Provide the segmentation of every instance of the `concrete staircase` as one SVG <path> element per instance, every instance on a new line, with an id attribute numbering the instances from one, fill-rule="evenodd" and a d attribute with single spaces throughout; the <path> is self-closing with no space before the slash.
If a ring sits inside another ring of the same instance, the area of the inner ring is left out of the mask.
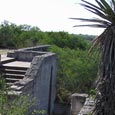
<path id="1" fill-rule="evenodd" d="M 22 80 L 25 76 L 26 70 L 27 72 L 28 67 L 24 67 L 18 64 L 19 65 L 12 64 L 12 67 L 11 64 L 12 63 L 14 62 L 10 62 L 6 64 L 4 64 L 1 66 L 1 70 L 6 81 L 7 88 L 9 91 L 8 92 L 8 96 L 10 99 L 14 99 L 14 98 L 22 93 L 22 90 L 25 86 L 24 85 L 19 83 L 18 81 Z"/>
<path id="2" fill-rule="evenodd" d="M 21 80 L 25 77 L 25 74 L 30 65 L 30 63 L 28 62 L 17 61 L 13 58 L 11 58 L 5 57 L 7 58 L 3 58 L 1 62 L 0 69 L 1 70 L 6 81 L 7 87 L 11 89 L 9 90 L 12 90 L 10 93 L 11 95 L 13 90 L 14 93 L 16 90 L 16 94 L 18 91 L 20 94 L 20 92 L 24 86 L 20 84 L 16 83 Z"/>
<path id="3" fill-rule="evenodd" d="M 26 67 L 17 67 L 16 65 L 14 66 L 10 66 L 6 65 L 8 66 L 3 65 L 2 67 L 1 65 L 1 68 L 4 78 L 5 76 L 6 82 L 8 85 L 12 85 L 16 82 L 24 78 L 26 72 L 28 68 Z"/>

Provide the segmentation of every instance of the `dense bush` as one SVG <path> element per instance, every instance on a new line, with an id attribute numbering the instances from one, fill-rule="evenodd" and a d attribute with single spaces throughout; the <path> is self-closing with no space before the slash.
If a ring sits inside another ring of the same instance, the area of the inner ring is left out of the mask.
<path id="1" fill-rule="evenodd" d="M 4 21 L 0 26 L 0 47 L 7 48 L 17 48 L 30 46 L 34 45 L 33 46 L 37 43 L 39 43 L 39 39 L 41 39 L 40 34 L 40 29 L 36 27 L 32 27 L 28 25 L 20 25 L 18 26 L 14 24 L 7 21 Z"/>
<path id="2" fill-rule="evenodd" d="M 88 44 L 81 36 L 67 33 L 68 32 L 46 32 L 47 36 L 47 37 L 41 40 L 41 43 L 46 44 L 50 44 L 55 45 L 61 48 L 68 47 L 71 49 L 77 49 L 77 48 L 85 50 L 83 49 L 86 49 L 88 46 Z"/>
<path id="3" fill-rule="evenodd" d="M 57 53 L 59 59 L 58 62 L 58 72 L 57 89 L 57 97 L 58 101 L 67 102 L 68 98 L 69 95 L 76 92 L 87 93 L 90 91 L 91 87 L 93 84 L 96 78 L 97 72 L 97 64 L 99 63 L 94 62 L 94 60 L 93 59 L 89 61 L 87 57 L 88 57 L 88 51 L 86 50 L 82 50 L 76 49 L 78 50 L 72 50 L 69 48 L 60 48 L 56 46 L 52 46 L 54 47 L 51 47 L 50 51 Z"/>

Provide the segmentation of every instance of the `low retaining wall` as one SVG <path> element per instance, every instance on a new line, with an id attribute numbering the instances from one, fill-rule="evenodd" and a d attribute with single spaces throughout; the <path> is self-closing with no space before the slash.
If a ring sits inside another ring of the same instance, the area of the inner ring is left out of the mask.
<path id="1" fill-rule="evenodd" d="M 27 61 L 31 62 L 35 56 L 42 55 L 43 55 L 51 52 L 47 52 L 47 51 L 50 46 L 51 45 L 42 45 L 40 46 L 32 47 L 19 49 L 19 50 L 14 51 L 14 53 L 7 53 L 7 57 L 12 57 L 19 61 Z"/>
<path id="2" fill-rule="evenodd" d="M 83 107 L 82 108 L 78 115 L 91 115 L 92 112 L 94 108 L 95 104 L 94 98 L 90 98 L 92 97 L 88 98 L 90 97 L 86 98 L 86 100 Z"/>
<path id="3" fill-rule="evenodd" d="M 47 51 L 50 46 L 51 45 L 39 45 L 41 46 L 31 47 L 19 49 L 17 50 L 20 51 L 38 51 L 47 52 Z"/>
<path id="4" fill-rule="evenodd" d="M 88 96 L 87 94 L 82 94 L 76 93 L 72 95 L 71 98 L 71 115 L 78 115 L 78 114 L 83 106 L 85 101 Z"/>
<path id="5" fill-rule="evenodd" d="M 45 52 L 35 51 L 25 51 L 19 50 L 21 51 L 14 51 L 14 53 L 9 53 L 8 52 L 7 57 L 11 57 L 14 58 L 19 61 L 26 61 L 31 62 L 35 56 L 38 56 L 46 54 Z"/>
<path id="6" fill-rule="evenodd" d="M 92 110 L 93 112 L 94 106 L 94 98 L 90 97 L 89 98 L 87 94 L 82 94 L 76 93 L 72 95 L 71 98 L 71 115 L 87 115 L 91 114 Z"/>

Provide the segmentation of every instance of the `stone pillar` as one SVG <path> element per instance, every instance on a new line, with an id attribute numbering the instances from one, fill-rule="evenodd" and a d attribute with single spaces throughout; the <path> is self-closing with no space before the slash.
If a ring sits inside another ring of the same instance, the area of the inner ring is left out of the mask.
<path id="1" fill-rule="evenodd" d="M 71 115 L 78 115 L 78 114 L 83 106 L 85 101 L 88 96 L 87 94 L 83 94 L 75 93 L 76 94 L 72 94 L 71 99 Z"/>

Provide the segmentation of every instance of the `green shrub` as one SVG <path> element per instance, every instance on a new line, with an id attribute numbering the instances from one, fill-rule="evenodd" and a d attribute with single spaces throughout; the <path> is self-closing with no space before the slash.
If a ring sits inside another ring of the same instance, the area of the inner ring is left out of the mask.
<path id="1" fill-rule="evenodd" d="M 0 75 L 0 114 L 3 115 L 30 115 L 29 111 L 28 111 L 30 107 L 32 107 L 35 103 L 34 104 L 35 100 L 36 99 L 30 100 L 30 97 L 26 95 L 22 95 L 18 96 L 12 100 L 10 99 L 9 98 L 8 94 L 8 90 L 11 90 L 9 89 L 8 88 L 2 75 Z M 35 112 L 32 113 L 36 113 L 37 109 Z"/>
<path id="2" fill-rule="evenodd" d="M 43 44 L 48 44 L 55 45 L 61 48 L 67 47 L 71 49 L 79 49 L 77 48 L 85 50 L 88 46 L 88 42 L 82 38 L 80 38 L 82 37 L 77 35 L 66 33 L 68 32 L 59 31 L 61 32 L 47 32 L 43 34 L 47 34 L 46 35 L 43 39 L 42 38 L 40 42 Z"/>
<path id="3" fill-rule="evenodd" d="M 51 47 L 50 51 L 57 53 L 58 57 L 58 70 L 57 87 L 57 100 L 58 100 L 62 102 L 67 102 L 69 95 L 76 92 L 87 93 L 90 91 L 91 87 L 94 82 L 96 78 L 98 66 L 97 67 L 98 63 L 93 62 L 93 59 L 88 60 L 88 50 L 82 50 L 76 49 L 78 50 L 72 50 L 69 48 L 60 48 L 56 46 L 52 46 L 54 47 Z M 66 95 L 66 99 L 65 97 Z"/>

